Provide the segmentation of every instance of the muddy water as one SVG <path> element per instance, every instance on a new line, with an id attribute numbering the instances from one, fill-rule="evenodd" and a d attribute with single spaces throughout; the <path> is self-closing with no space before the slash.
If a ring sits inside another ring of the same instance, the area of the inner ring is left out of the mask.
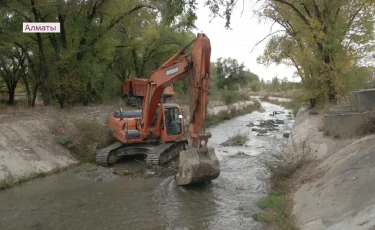
<path id="1" fill-rule="evenodd" d="M 273 131 L 267 136 L 258 136 L 245 125 L 251 121 L 255 123 L 260 119 L 270 119 L 269 113 L 275 110 L 282 110 L 279 106 L 263 103 L 264 113 L 256 112 L 230 120 L 210 129 L 213 136 L 210 140 L 210 144 L 214 147 L 221 163 L 221 174 L 219 178 L 206 185 L 183 187 L 176 187 L 172 177 L 165 178 L 133 179 L 126 177 L 121 177 L 111 181 L 93 181 L 80 179 L 71 171 L 41 179 L 34 180 L 17 187 L 0 192 L 0 229 L 81 229 L 218 229 L 258 229 L 262 226 L 251 218 L 251 214 L 258 210 L 255 204 L 257 200 L 265 195 L 265 184 L 259 177 L 261 169 L 258 163 L 259 156 L 266 154 L 270 151 L 277 151 L 285 140 L 282 136 L 284 130 L 290 130 L 293 122 L 287 120 L 285 125 L 280 125 L 280 131 Z M 219 145 L 235 134 L 245 134 L 249 136 L 249 140 L 244 147 L 223 147 Z M 287 111 L 273 118 L 286 120 Z M 238 151 L 244 152 L 246 156 L 234 157 Z"/>

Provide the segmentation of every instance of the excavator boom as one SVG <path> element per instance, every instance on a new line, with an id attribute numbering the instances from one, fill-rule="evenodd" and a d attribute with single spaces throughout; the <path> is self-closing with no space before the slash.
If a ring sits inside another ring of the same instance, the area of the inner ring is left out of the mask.
<path id="1" fill-rule="evenodd" d="M 210 63 L 211 47 L 209 38 L 204 33 L 199 33 L 196 39 L 192 41 L 189 45 L 175 54 L 157 70 L 152 73 L 149 81 L 150 87 L 144 102 L 142 122 L 142 133 L 147 134 L 152 132 L 149 125 L 152 121 L 156 112 L 164 90 L 166 87 L 188 76 L 190 92 L 190 113 L 189 136 L 189 149 L 180 153 L 180 157 L 179 170 L 176 179 L 177 184 L 182 185 L 197 183 L 214 179 L 218 177 L 220 173 L 220 165 L 213 148 L 208 149 L 207 143 L 212 134 L 206 133 L 205 124 L 207 110 L 210 74 Z M 190 44 L 194 44 L 190 57 L 184 52 Z"/>

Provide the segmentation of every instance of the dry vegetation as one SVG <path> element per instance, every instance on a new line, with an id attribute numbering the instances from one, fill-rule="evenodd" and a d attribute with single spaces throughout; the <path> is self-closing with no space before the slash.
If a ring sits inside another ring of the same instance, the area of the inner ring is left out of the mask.
<path id="1" fill-rule="evenodd" d="M 62 121 L 58 123 L 54 123 L 51 127 L 51 131 L 57 136 L 60 144 L 61 144 L 71 151 L 71 152 L 79 161 L 84 162 L 94 162 L 94 154 L 96 149 L 102 148 L 114 142 L 114 140 L 110 132 L 106 126 L 106 123 L 99 123 L 98 121 L 86 120 L 80 119 L 82 120 L 68 121 Z"/>
<path id="2" fill-rule="evenodd" d="M 258 96 L 262 97 L 266 96 L 273 97 L 290 98 L 294 98 L 295 95 L 301 91 L 299 90 L 287 90 L 289 91 L 277 92 L 268 92 L 264 91 L 258 92 L 250 92 L 249 94 L 252 96 Z"/>
<path id="3" fill-rule="evenodd" d="M 257 100 L 253 100 L 254 104 L 245 106 L 240 109 L 238 109 L 235 107 L 231 107 L 230 109 L 223 111 L 221 111 L 215 115 L 208 115 L 206 121 L 206 125 L 208 126 L 212 126 L 217 124 L 223 121 L 232 119 L 232 118 L 243 115 L 259 110 L 261 106 L 260 102 Z"/>
<path id="4" fill-rule="evenodd" d="M 366 122 L 364 129 L 365 129 L 365 133 L 368 134 L 374 134 L 375 132 L 375 117 L 373 117 L 369 119 L 370 120 Z"/>
<path id="5" fill-rule="evenodd" d="M 290 145 L 284 150 L 278 153 L 274 153 L 266 154 L 265 158 L 261 160 L 261 163 L 270 174 L 269 178 L 271 186 L 271 192 L 269 196 L 259 201 L 258 206 L 263 209 L 263 213 L 257 213 L 253 215 L 255 219 L 265 223 L 267 228 L 272 229 L 291 230 L 298 229 L 295 218 L 292 214 L 292 201 L 290 197 L 290 192 L 291 178 L 295 172 L 307 163 L 307 158 L 311 151 L 311 147 L 307 144 L 307 140 L 301 141 L 297 143 L 292 136 L 289 140 L 291 141 Z"/>

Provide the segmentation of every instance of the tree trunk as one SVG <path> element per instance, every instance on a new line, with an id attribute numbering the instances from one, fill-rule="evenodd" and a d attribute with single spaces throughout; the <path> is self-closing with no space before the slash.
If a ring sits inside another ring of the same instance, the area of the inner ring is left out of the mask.
<path id="1" fill-rule="evenodd" d="M 330 103 L 336 103 L 337 101 L 337 94 L 334 83 L 333 82 L 331 79 L 328 79 L 326 82 L 328 90 L 328 98 Z"/>
<path id="2" fill-rule="evenodd" d="M 15 96 L 15 90 L 11 89 L 8 89 L 8 100 L 7 104 L 12 105 L 14 105 L 15 101 L 14 102 Z"/>
<path id="3" fill-rule="evenodd" d="M 40 80 L 41 86 L 41 92 L 43 100 L 45 106 L 50 105 L 50 97 L 49 93 L 47 80 L 48 76 L 48 72 L 44 50 L 43 41 L 41 33 L 36 33 L 37 39 L 38 48 L 39 50 L 40 68 L 41 82 Z M 35 7 L 35 0 L 31 0 L 32 11 L 36 22 L 40 22 L 42 19 L 40 13 Z"/>
<path id="4" fill-rule="evenodd" d="M 91 101 L 92 89 L 91 84 L 91 80 L 88 80 L 87 85 L 86 94 L 84 99 L 83 100 L 83 104 L 84 106 L 88 106 Z"/>
<path id="5" fill-rule="evenodd" d="M 48 75 L 48 72 L 46 62 L 45 53 L 44 55 L 43 41 L 40 33 L 37 33 L 37 39 L 39 48 L 40 60 L 41 72 L 42 76 L 41 83 L 41 92 L 43 101 L 45 106 L 51 105 L 50 104 L 50 97 L 49 92 L 47 79 Z"/>
<path id="6" fill-rule="evenodd" d="M 24 82 L 26 90 L 27 102 L 28 106 L 31 106 L 32 104 L 32 100 L 30 88 L 27 77 L 24 75 L 23 74 L 22 78 Z"/>
<path id="7" fill-rule="evenodd" d="M 15 89 L 17 85 L 17 82 L 16 82 L 12 84 L 6 83 L 8 91 L 8 100 L 7 104 L 12 105 L 16 104 L 15 103 Z"/>
<path id="8" fill-rule="evenodd" d="M 35 107 L 35 103 L 37 95 L 37 94 L 39 87 L 38 83 L 36 83 L 33 90 L 33 95 L 31 105 L 33 107 Z"/>

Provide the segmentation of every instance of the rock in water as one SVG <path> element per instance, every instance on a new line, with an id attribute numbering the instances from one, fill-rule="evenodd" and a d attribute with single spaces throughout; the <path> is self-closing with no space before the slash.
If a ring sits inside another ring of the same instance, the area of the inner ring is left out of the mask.
<path id="1" fill-rule="evenodd" d="M 260 129 L 257 131 L 261 134 L 263 134 L 267 133 L 267 130 L 266 129 Z"/>
<path id="2" fill-rule="evenodd" d="M 291 135 L 289 133 L 285 133 L 284 132 L 283 137 L 287 138 Z"/>

